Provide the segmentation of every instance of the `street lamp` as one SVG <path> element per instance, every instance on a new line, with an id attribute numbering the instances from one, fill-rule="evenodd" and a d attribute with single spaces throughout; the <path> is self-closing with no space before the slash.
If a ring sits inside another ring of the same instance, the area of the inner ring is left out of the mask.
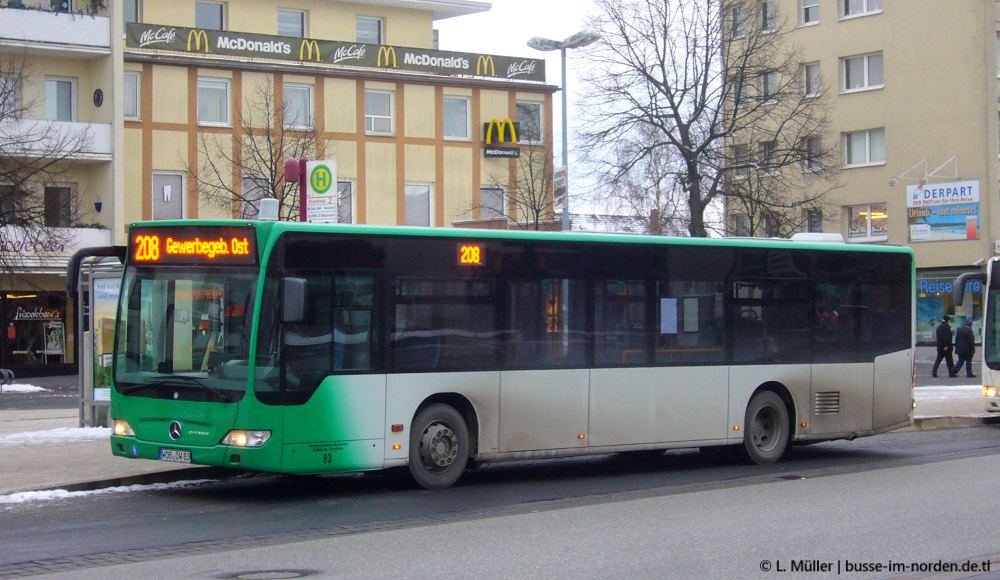
<path id="1" fill-rule="evenodd" d="M 542 51 L 548 51 L 561 50 L 562 90 L 562 159 L 563 169 L 566 173 L 566 189 L 562 212 L 562 230 L 569 230 L 569 222 L 568 199 L 569 194 L 568 179 L 568 136 L 567 93 L 566 50 L 570 49 L 584 47 L 594 43 L 600 39 L 600 35 L 593 31 L 585 30 L 572 35 L 561 42 L 540 37 L 533 37 L 526 43 L 529 47 Z"/>

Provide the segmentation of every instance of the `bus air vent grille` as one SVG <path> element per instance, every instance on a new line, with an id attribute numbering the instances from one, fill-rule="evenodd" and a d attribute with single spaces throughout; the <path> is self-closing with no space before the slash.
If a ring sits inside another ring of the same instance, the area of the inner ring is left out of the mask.
<path id="1" fill-rule="evenodd" d="M 840 391 L 831 391 L 829 392 L 817 392 L 815 396 L 815 415 L 839 414 L 840 408 Z"/>

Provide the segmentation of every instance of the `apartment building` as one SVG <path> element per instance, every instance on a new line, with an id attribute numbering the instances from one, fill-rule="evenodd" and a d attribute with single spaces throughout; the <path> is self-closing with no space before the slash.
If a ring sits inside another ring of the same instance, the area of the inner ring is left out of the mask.
<path id="1" fill-rule="evenodd" d="M 762 14 L 777 14 L 801 54 L 801 72 L 806 93 L 820 86 L 830 106 L 831 130 L 818 138 L 836 141 L 836 159 L 827 160 L 839 166 L 841 187 L 832 193 L 838 210 L 812 219 L 814 229 L 841 234 L 848 243 L 910 245 L 917 256 L 917 342 L 933 342 L 933 329 L 947 313 L 959 323 L 972 318 L 979 337 L 981 313 L 978 296 L 956 309 L 950 295 L 956 276 L 973 268 L 976 261 L 1000 254 L 1000 142 L 998 138 L 1000 23 L 1000 4 L 994 0 L 769 0 L 757 3 Z"/>
<path id="2" fill-rule="evenodd" d="M 121 181 L 117 159 L 115 85 L 121 73 L 122 44 L 112 42 L 114 23 L 105 9 L 85 3 L 74 7 L 67 2 L 35 3 L 8 0 L 0 4 L 0 86 L 4 87 L 0 113 L 3 171 L 0 175 L 0 200 L 5 216 L 0 232 L 0 247 L 5 273 L 0 278 L 0 322 L 6 330 L 0 337 L 0 367 L 12 368 L 19 375 L 70 368 L 74 362 L 73 315 L 66 301 L 65 265 L 74 252 L 83 247 L 107 245 L 112 241 L 115 211 L 115 184 Z M 25 211 L 28 205 L 51 236 L 39 236 L 37 228 L 20 227 L 10 213 Z M 14 182 L 23 169 L 36 174 L 26 183 Z M 38 167 L 49 161 L 52 165 L 36 173 Z M 31 198 L 22 201 L 19 191 Z"/>
<path id="3" fill-rule="evenodd" d="M 4 327 L 0 365 L 23 372 L 73 363 L 73 313 L 66 303 L 64 271 L 69 257 L 80 247 L 124 243 L 128 224 L 137 220 L 253 217 L 276 174 L 249 170 L 244 158 L 266 151 L 277 138 L 306 144 L 295 156 L 324 160 L 334 169 L 332 194 L 309 203 L 311 219 L 330 222 L 441 227 L 505 224 L 508 216 L 491 208 L 515 183 L 521 150 L 552 158 L 552 86 L 545 83 L 544 60 L 437 50 L 436 21 L 490 10 L 490 4 L 471 0 L 231 0 L 227 2 L 184 0 L 0 0 L 0 59 L 19 59 L 30 66 L 19 97 L 34 104 L 23 122 L 52 124 L 60 132 L 86 133 L 86 147 L 68 159 L 58 182 L 34 184 L 40 195 L 55 208 L 71 207 L 73 217 L 56 215 L 46 226 L 67 228 L 74 242 L 53 249 L 18 239 L 16 228 L 4 227 L 1 250 L 29 252 L 19 276 L 0 285 L 0 313 Z M 282 219 L 299 219 L 298 208 L 285 203 Z M 63 346 L 45 341 L 57 329 Z M 232 200 L 220 202 L 219 191 L 232 193 Z"/>

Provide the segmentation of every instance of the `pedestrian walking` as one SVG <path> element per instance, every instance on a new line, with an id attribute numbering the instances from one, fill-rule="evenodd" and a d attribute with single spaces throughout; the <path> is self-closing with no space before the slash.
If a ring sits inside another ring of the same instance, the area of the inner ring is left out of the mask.
<path id="1" fill-rule="evenodd" d="M 957 363 L 955 367 L 953 376 L 957 375 L 965 364 L 968 378 L 974 378 L 972 366 L 972 359 L 975 352 L 975 338 L 972 329 L 972 320 L 966 320 L 963 326 L 956 331 L 954 352 L 957 356 Z"/>
<path id="2" fill-rule="evenodd" d="M 953 333 L 949 324 L 950 318 L 948 315 L 944 315 L 941 322 L 936 329 L 937 355 L 932 371 L 932 377 L 937 377 L 938 369 L 942 360 L 946 361 L 949 377 L 956 377 L 952 353 L 953 351 Z"/>

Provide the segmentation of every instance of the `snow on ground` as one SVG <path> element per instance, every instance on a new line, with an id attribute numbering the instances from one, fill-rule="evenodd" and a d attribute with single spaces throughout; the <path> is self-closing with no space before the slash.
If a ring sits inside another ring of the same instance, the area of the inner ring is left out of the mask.
<path id="1" fill-rule="evenodd" d="M 149 491 L 155 491 L 193 486 L 216 481 L 209 479 L 189 480 L 168 483 L 161 483 L 142 485 L 119 486 L 87 491 L 70 491 L 59 489 L 55 490 L 22 492 L 0 495 L 0 506 L 34 502 L 60 500 L 95 495 Z"/>
<path id="2" fill-rule="evenodd" d="M 0 393 L 4 394 L 9 393 L 28 393 L 48 391 L 48 389 L 28 384 L 9 384 L 7 385 L 0 385 Z"/>
<path id="3" fill-rule="evenodd" d="M 111 432 L 110 428 L 97 428 L 58 428 L 45 430 L 29 431 L 0 435 L 0 448 L 33 445 L 48 445 L 106 440 L 110 438 Z"/>
<path id="4" fill-rule="evenodd" d="M 954 386 L 930 386 L 918 387 L 914 389 L 916 401 L 946 401 L 960 399 L 980 399 L 983 397 L 982 390 L 982 385 L 956 385 Z"/>

